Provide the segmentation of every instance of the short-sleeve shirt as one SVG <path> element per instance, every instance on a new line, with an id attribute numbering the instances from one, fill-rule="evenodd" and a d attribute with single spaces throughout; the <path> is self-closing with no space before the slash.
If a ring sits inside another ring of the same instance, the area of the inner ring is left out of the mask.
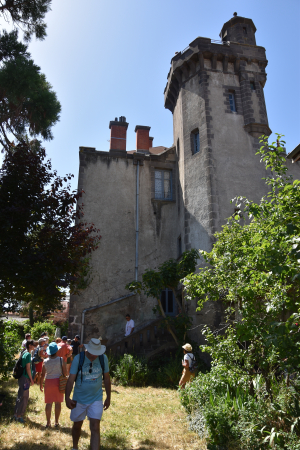
<path id="1" fill-rule="evenodd" d="M 65 362 L 67 362 L 67 356 L 66 356 L 70 351 L 72 348 L 67 344 L 63 342 L 58 344 L 59 349 L 57 353 L 57 357 L 58 356 L 62 357 Z"/>
<path id="2" fill-rule="evenodd" d="M 79 339 L 78 341 L 72 340 L 71 345 L 73 349 L 73 355 L 77 355 L 78 354 L 78 350 L 80 343 Z"/>
<path id="3" fill-rule="evenodd" d="M 81 371 L 79 372 L 76 380 L 75 385 L 73 396 L 73 400 L 75 400 L 81 404 L 88 405 L 97 401 L 102 401 L 103 396 L 102 389 L 102 370 L 99 358 L 98 356 L 92 363 L 88 358 L 86 354 L 85 355 L 84 363 L 82 369 L 82 383 L 81 380 Z M 78 370 L 79 362 L 80 358 L 80 354 L 76 355 L 71 365 L 70 374 L 76 375 Z M 104 374 L 109 372 L 108 358 L 104 353 Z M 88 372 L 92 369 L 91 373 Z"/>
<path id="4" fill-rule="evenodd" d="M 188 361 L 189 367 L 191 367 L 191 364 L 194 359 L 194 355 L 192 353 L 188 353 L 184 355 L 184 361 Z"/>
<path id="5" fill-rule="evenodd" d="M 132 319 L 126 322 L 125 332 L 125 336 L 127 336 L 131 334 L 131 330 L 133 329 L 135 325 L 133 320 Z"/>
<path id="6" fill-rule="evenodd" d="M 26 364 L 29 363 L 30 363 L 31 374 L 32 374 L 32 370 L 31 361 L 32 360 L 31 355 L 28 351 L 25 351 L 23 355 L 22 356 L 22 366 L 24 370 L 23 371 L 23 376 L 29 378 L 28 373 L 27 375 Z"/>

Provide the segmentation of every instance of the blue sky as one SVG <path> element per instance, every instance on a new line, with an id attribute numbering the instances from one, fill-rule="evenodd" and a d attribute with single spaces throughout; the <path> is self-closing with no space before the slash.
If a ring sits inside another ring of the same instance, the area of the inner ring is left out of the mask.
<path id="1" fill-rule="evenodd" d="M 183 49 L 198 36 L 218 39 L 223 24 L 230 19 L 235 11 L 241 16 L 251 18 L 257 27 L 256 37 L 257 45 L 265 47 L 268 61 L 265 94 L 270 128 L 275 132 L 285 134 L 289 153 L 300 141 L 300 38 L 299 34 L 300 0 L 273 0 L 229 1 L 217 0 L 210 2 L 199 0 L 151 0 L 104 1 L 100 0 L 53 0 L 51 12 L 45 16 L 48 26 L 46 39 L 42 42 L 33 40 L 28 47 L 36 64 L 40 66 L 56 92 L 62 105 L 61 121 L 53 128 L 54 140 L 45 144 L 47 152 L 59 174 L 71 173 L 75 175 L 72 187 L 77 188 L 78 162 L 78 146 L 90 146 L 100 150 L 109 150 L 109 121 L 124 114 L 129 124 L 127 135 L 127 150 L 135 148 L 135 124 L 151 126 L 150 136 L 154 136 L 154 145 L 170 146 L 173 142 L 172 113 L 164 108 L 163 95 L 171 60 L 175 53 Z"/>

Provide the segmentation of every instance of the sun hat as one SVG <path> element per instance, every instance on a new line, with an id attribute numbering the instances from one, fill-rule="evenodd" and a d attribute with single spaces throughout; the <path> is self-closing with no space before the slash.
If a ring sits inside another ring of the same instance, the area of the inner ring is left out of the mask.
<path id="1" fill-rule="evenodd" d="M 44 338 L 39 338 L 38 340 L 38 344 L 41 344 L 46 341 L 45 340 Z"/>
<path id="2" fill-rule="evenodd" d="M 59 349 L 56 343 L 55 342 L 51 342 L 47 348 L 46 353 L 49 355 L 54 355 Z"/>
<path id="3" fill-rule="evenodd" d="M 106 346 L 102 345 L 100 340 L 95 338 L 92 338 L 89 342 L 88 344 L 84 344 L 86 349 L 90 354 L 95 355 L 100 355 L 104 354 L 106 350 Z"/>
<path id="4" fill-rule="evenodd" d="M 191 352 L 192 350 L 192 346 L 190 344 L 187 343 L 181 347 L 187 351 L 187 352 Z"/>

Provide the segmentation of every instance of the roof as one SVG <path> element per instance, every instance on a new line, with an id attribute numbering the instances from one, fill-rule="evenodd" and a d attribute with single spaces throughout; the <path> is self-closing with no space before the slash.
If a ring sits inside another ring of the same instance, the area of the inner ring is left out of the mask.
<path id="1" fill-rule="evenodd" d="M 290 153 L 288 153 L 287 157 L 288 159 L 292 159 L 293 162 L 297 162 L 300 158 L 300 144 L 299 144 L 295 147 L 294 151 L 293 149 Z"/>
<path id="2" fill-rule="evenodd" d="M 158 155 L 164 152 L 167 148 L 168 147 L 160 146 L 156 146 L 158 147 L 153 147 L 149 148 L 149 153 L 154 155 Z M 136 153 L 136 150 L 131 150 L 126 153 L 131 154 Z"/>

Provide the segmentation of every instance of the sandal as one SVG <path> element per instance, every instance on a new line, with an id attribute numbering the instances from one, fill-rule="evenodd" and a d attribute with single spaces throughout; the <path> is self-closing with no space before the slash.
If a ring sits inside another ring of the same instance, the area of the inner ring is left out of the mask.
<path id="1" fill-rule="evenodd" d="M 45 429 L 50 428 L 51 428 L 51 423 L 50 425 L 46 424 L 45 427 Z"/>
<path id="2" fill-rule="evenodd" d="M 57 428 L 61 426 L 59 425 L 61 424 L 57 423 L 54 425 L 56 429 Z"/>

